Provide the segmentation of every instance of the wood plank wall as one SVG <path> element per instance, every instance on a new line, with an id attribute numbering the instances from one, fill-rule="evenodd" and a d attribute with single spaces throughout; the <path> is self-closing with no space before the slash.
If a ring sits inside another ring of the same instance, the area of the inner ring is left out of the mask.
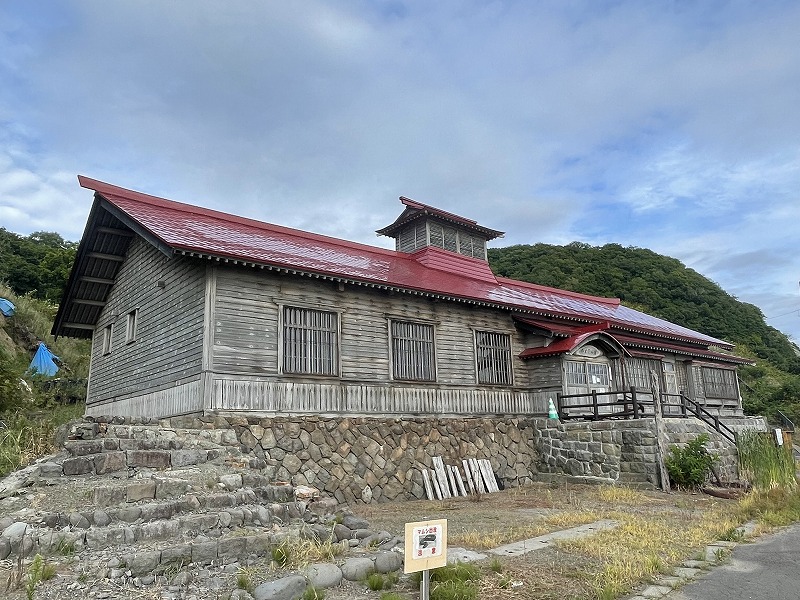
<path id="1" fill-rule="evenodd" d="M 364 385 L 345 383 L 310 383 L 228 378 L 214 380 L 214 410 L 246 410 L 282 414 L 329 414 L 344 413 L 352 415 L 491 415 L 495 414 L 522 415 L 547 413 L 547 394 L 527 393 L 519 391 L 497 391 L 481 389 L 423 388 L 410 386 Z"/>
<path id="2" fill-rule="evenodd" d="M 91 372 L 87 395 L 87 406 L 117 397 L 133 396 L 145 390 L 156 389 L 200 373 L 202 353 L 205 263 L 178 257 L 168 258 L 138 237 L 132 243 L 97 325 L 93 338 Z M 136 341 L 126 344 L 126 324 L 128 312 L 138 308 Z M 113 323 L 111 354 L 103 355 L 103 338 L 105 327 Z"/>
<path id="3" fill-rule="evenodd" d="M 177 384 L 164 389 L 122 398 L 116 398 L 106 401 L 87 404 L 86 414 L 91 416 L 110 415 L 163 417 L 201 412 L 203 408 L 199 378 L 192 381 Z"/>
<path id="4" fill-rule="evenodd" d="M 515 328 L 509 315 L 496 310 L 347 285 L 342 291 L 335 283 L 250 269 L 216 267 L 216 298 L 213 317 L 213 347 L 211 360 L 214 377 L 213 409 L 254 410 L 273 412 L 329 412 L 401 414 L 421 413 L 486 414 L 541 414 L 547 412 L 547 394 L 542 399 L 530 391 L 531 382 L 529 365 L 515 357 L 529 344 L 525 333 Z M 338 377 L 316 377 L 283 375 L 279 363 L 279 313 L 283 305 L 334 311 L 339 315 L 340 341 L 340 372 Z M 434 324 L 437 376 L 436 383 L 392 382 L 388 325 L 391 318 Z M 474 329 L 510 334 L 512 345 L 513 386 L 479 386 L 476 381 Z"/>

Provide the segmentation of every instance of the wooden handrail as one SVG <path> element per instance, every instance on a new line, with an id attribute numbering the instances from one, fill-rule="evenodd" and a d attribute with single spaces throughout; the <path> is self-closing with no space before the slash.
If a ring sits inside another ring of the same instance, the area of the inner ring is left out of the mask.
<path id="1" fill-rule="evenodd" d="M 729 441 L 735 443 L 735 432 L 720 420 L 719 416 L 711 413 L 702 406 L 682 393 L 676 394 L 662 394 L 660 403 L 653 400 L 640 401 L 635 386 L 626 391 L 601 392 L 593 391 L 588 394 L 565 394 L 557 393 L 557 410 L 561 420 L 584 419 L 597 420 L 619 418 L 640 418 L 646 416 L 648 407 L 652 407 L 652 411 L 659 410 L 664 417 L 676 416 L 665 411 L 666 407 L 678 407 L 680 418 L 688 418 L 689 413 L 707 424 Z M 571 399 L 588 399 L 586 403 L 570 404 L 564 402 Z M 679 404 L 669 404 L 663 400 L 670 397 L 679 398 Z M 577 414 L 573 412 L 579 409 L 590 409 Z M 606 397 L 614 397 L 606 401 L 601 401 Z"/>

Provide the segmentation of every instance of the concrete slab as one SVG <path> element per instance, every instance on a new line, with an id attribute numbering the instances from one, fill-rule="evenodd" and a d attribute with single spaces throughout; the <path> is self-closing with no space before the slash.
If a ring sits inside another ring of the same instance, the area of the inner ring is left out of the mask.
<path id="1" fill-rule="evenodd" d="M 663 597 L 672 591 L 672 588 L 663 586 L 655 585 L 651 585 L 641 591 L 639 595 L 645 598 L 651 599 L 656 598 L 661 598 Z"/>
<path id="2" fill-rule="evenodd" d="M 519 556 L 537 550 L 545 548 L 554 540 L 562 540 L 577 539 L 590 536 L 599 531 L 615 528 L 618 523 L 613 520 L 601 520 L 595 522 L 568 529 L 505 545 L 486 551 L 492 554 L 506 556 Z"/>
<path id="3" fill-rule="evenodd" d="M 674 569 L 675 575 L 683 580 L 692 579 L 698 576 L 704 572 L 700 569 L 696 568 L 684 567 L 679 567 Z"/>
<path id="4" fill-rule="evenodd" d="M 464 548 L 456 547 L 447 547 L 447 559 L 448 563 L 463 562 L 472 562 L 482 560 L 489 557 L 485 554 L 468 550 Z"/>

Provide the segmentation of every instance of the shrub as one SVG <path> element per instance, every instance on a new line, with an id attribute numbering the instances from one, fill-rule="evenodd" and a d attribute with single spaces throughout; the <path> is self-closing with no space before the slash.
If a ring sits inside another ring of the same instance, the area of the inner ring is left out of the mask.
<path id="1" fill-rule="evenodd" d="M 684 446 L 671 446 L 670 455 L 665 459 L 666 467 L 672 482 L 679 487 L 686 488 L 697 488 L 705 482 L 715 459 L 707 450 L 705 446 L 709 439 L 708 434 L 701 434 Z"/>

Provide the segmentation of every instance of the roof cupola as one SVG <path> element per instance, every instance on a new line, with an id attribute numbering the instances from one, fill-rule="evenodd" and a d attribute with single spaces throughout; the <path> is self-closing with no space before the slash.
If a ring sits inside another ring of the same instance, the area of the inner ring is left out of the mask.
<path id="1" fill-rule="evenodd" d="M 377 231 L 378 234 L 395 238 L 397 252 L 411 253 L 429 246 L 433 246 L 485 261 L 487 260 L 486 243 L 491 240 L 503 236 L 504 232 L 494 230 L 481 226 L 477 222 L 401 196 L 400 201 L 405 207 L 403 213 L 391 224 Z"/>

